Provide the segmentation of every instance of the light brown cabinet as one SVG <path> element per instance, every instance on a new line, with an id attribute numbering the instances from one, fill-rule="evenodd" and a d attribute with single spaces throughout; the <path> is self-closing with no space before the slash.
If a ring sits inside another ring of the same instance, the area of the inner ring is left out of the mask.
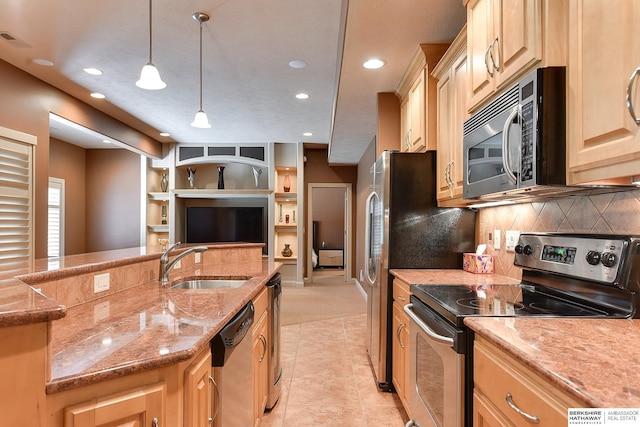
<path id="1" fill-rule="evenodd" d="M 579 184 L 640 175 L 640 120 L 640 97 L 638 69 L 640 65 L 640 40 L 633 35 L 635 26 L 640 19 L 640 6 L 634 1 L 619 0 L 604 2 L 590 2 L 570 0 L 568 91 L 569 184 Z"/>
<path id="2" fill-rule="evenodd" d="M 399 279 L 395 279 L 393 283 L 393 310 L 392 329 L 393 333 L 392 346 L 392 382 L 400 399 L 406 410 L 409 408 L 406 398 L 406 387 L 408 383 L 409 343 L 409 320 L 403 309 L 405 305 L 409 303 L 409 285 Z"/>
<path id="3" fill-rule="evenodd" d="M 464 206 L 470 202 L 462 199 L 464 174 L 463 161 L 463 123 L 468 118 L 467 105 L 467 62 L 466 39 L 466 25 L 461 31 L 434 70 L 433 75 L 437 80 L 437 198 L 439 206 L 451 207 Z"/>
<path id="4" fill-rule="evenodd" d="M 436 109 L 435 105 L 436 97 L 436 80 L 431 76 L 431 72 L 446 50 L 449 44 L 421 44 L 416 52 L 397 88 L 397 94 L 401 101 L 400 111 L 401 117 L 400 147 L 402 152 L 422 152 L 436 149 Z"/>
<path id="5" fill-rule="evenodd" d="M 254 299 L 255 317 L 255 321 L 252 329 L 253 349 L 253 387 L 254 397 L 253 401 L 254 411 L 254 426 L 258 427 L 266 406 L 268 397 L 269 341 L 268 327 L 269 323 L 268 302 L 268 289 L 266 288 Z"/>
<path id="6" fill-rule="evenodd" d="M 112 427 L 158 427 L 166 425 L 165 420 L 166 383 L 161 383 L 137 388 L 118 394 L 110 395 L 66 408 L 64 427 L 91 427 L 95 426 Z"/>
<path id="7" fill-rule="evenodd" d="M 211 365 L 212 359 L 210 350 L 206 349 L 185 371 L 184 380 L 184 427 L 210 427 L 218 412 L 219 397 L 218 381 L 214 378 Z"/>
<path id="8" fill-rule="evenodd" d="M 469 94 L 469 111 L 477 109 L 488 97 L 504 88 L 526 72 L 537 66 L 566 65 L 566 27 L 567 7 L 566 0 L 469 0 L 465 3 L 467 8 L 467 18 Z"/>
<path id="9" fill-rule="evenodd" d="M 585 406 L 573 397 L 563 392 L 519 361 L 501 349 L 477 335 L 474 344 L 474 426 L 492 427 L 497 426 L 529 426 L 534 424 L 541 427 L 549 427 L 567 425 L 567 408 Z"/>

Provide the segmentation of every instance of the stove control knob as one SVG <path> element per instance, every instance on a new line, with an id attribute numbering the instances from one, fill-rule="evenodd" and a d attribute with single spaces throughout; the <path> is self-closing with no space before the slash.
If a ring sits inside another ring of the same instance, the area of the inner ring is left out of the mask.
<path id="1" fill-rule="evenodd" d="M 533 253 L 533 249 L 531 245 L 525 245 L 523 249 L 523 253 L 528 256 L 532 255 Z"/>
<path id="2" fill-rule="evenodd" d="M 613 267 L 616 263 L 617 261 L 617 257 L 615 253 L 610 252 L 606 252 L 602 254 L 602 256 L 601 263 L 606 267 Z"/>
<path id="3" fill-rule="evenodd" d="M 600 264 L 601 256 L 600 252 L 594 251 L 588 251 L 587 255 L 586 256 L 586 261 L 591 265 L 596 265 Z"/>
<path id="4" fill-rule="evenodd" d="M 514 247 L 514 251 L 519 254 L 522 254 L 523 252 L 523 246 L 519 244 L 518 244 Z"/>

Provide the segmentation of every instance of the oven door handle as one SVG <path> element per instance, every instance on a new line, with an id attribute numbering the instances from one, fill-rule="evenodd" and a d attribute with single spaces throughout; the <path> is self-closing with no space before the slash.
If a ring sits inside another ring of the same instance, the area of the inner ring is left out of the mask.
<path id="1" fill-rule="evenodd" d="M 419 318 L 413 311 L 413 304 L 410 303 L 404 306 L 403 308 L 406 314 L 430 337 L 434 340 L 440 343 L 449 345 L 453 347 L 454 341 L 452 338 L 444 336 L 438 334 L 434 331 Z"/>

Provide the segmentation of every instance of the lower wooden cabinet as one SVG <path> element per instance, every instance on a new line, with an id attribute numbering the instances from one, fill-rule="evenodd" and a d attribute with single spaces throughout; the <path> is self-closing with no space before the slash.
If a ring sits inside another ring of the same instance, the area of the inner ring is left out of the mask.
<path id="1" fill-rule="evenodd" d="M 568 425 L 567 412 L 569 407 L 583 407 L 584 405 L 568 394 L 559 390 L 552 384 L 504 351 L 477 335 L 474 344 L 474 427 L 521 426 L 529 426 L 552 427 Z"/>
<path id="2" fill-rule="evenodd" d="M 254 426 L 259 426 L 261 419 L 266 407 L 268 397 L 269 353 L 269 339 L 268 328 L 269 324 L 268 301 L 268 289 L 266 288 L 254 299 L 255 315 L 255 321 L 252 329 L 253 349 L 253 387 L 254 397 L 253 401 L 254 411 Z"/>
<path id="3" fill-rule="evenodd" d="M 218 383 L 214 377 L 212 370 L 212 356 L 208 348 L 185 370 L 184 381 L 184 427 L 210 427 L 218 412 L 219 398 L 219 394 Z"/>
<path id="4" fill-rule="evenodd" d="M 160 427 L 165 425 L 165 405 L 167 392 L 165 382 L 137 388 L 118 394 L 110 395 L 66 408 L 64 427 L 70 427 Z"/>
<path id="5" fill-rule="evenodd" d="M 409 285 L 401 280 L 395 279 L 393 283 L 393 310 L 392 329 L 393 333 L 392 342 L 392 381 L 398 395 L 406 410 L 408 410 L 406 398 L 406 387 L 408 383 L 408 374 L 409 342 L 410 338 L 409 331 L 409 319 L 404 310 L 404 305 L 409 304 Z"/>

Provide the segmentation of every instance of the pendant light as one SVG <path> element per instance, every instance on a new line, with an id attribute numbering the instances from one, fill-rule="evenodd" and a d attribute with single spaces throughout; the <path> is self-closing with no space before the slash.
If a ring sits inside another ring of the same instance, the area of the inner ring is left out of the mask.
<path id="1" fill-rule="evenodd" d="M 209 15 L 201 12 L 197 12 L 193 14 L 193 19 L 199 22 L 200 28 L 200 100 L 199 109 L 195 116 L 191 126 L 198 128 L 211 128 L 206 114 L 202 108 L 202 91 L 203 93 L 202 84 L 202 31 L 203 23 L 209 21 Z"/>
<path id="2" fill-rule="evenodd" d="M 143 89 L 152 90 L 158 90 L 166 87 L 166 83 L 162 80 L 158 71 L 152 61 L 152 0 L 149 0 L 149 62 L 142 68 L 139 80 L 138 80 L 135 85 Z"/>

